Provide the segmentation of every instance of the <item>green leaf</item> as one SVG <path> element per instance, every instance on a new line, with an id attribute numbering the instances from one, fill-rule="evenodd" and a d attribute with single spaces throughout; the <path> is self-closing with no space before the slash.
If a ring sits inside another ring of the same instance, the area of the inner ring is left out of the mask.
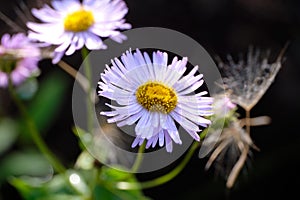
<path id="1" fill-rule="evenodd" d="M 55 195 L 55 194 L 50 196 L 44 197 L 38 200 L 84 200 L 84 198 L 79 196 L 71 195 L 67 195 L 63 194 Z"/>
<path id="2" fill-rule="evenodd" d="M 47 191 L 37 185 L 31 185 L 25 181 L 21 179 L 16 178 L 12 178 L 10 181 L 11 184 L 18 190 L 22 197 L 26 200 L 35 200 L 39 199 L 39 197 L 45 196 L 46 192 Z"/>
<path id="3" fill-rule="evenodd" d="M 87 170 L 91 170 L 94 166 L 95 160 L 89 152 L 85 151 L 83 151 L 79 156 L 76 161 L 75 167 L 81 169 Z"/>
<path id="4" fill-rule="evenodd" d="M 123 171 L 117 170 L 113 168 L 103 167 L 101 175 L 101 178 L 104 180 L 112 182 L 128 180 L 126 181 L 136 181 L 136 179 L 133 174 Z"/>
<path id="5" fill-rule="evenodd" d="M 100 177 L 103 182 L 103 186 L 99 186 L 97 187 L 95 192 L 96 196 L 99 195 L 99 198 L 104 195 L 111 198 L 111 199 L 122 200 L 145 200 L 150 199 L 143 195 L 142 191 L 137 189 L 135 190 L 121 190 L 114 187 L 118 182 L 123 181 L 132 183 L 139 184 L 137 180 L 134 175 L 134 174 L 106 167 L 102 167 L 101 175 Z"/>
<path id="6" fill-rule="evenodd" d="M 44 177 L 51 176 L 53 173 L 53 169 L 52 167 L 42 154 L 39 153 L 35 151 L 29 150 L 25 150 L 27 151 L 11 153 L 6 157 L 4 158 L 0 164 L 0 181 L 6 179 L 6 177 L 10 176 L 29 175 L 27 176 Z"/>
<path id="7" fill-rule="evenodd" d="M 1 154 L 7 150 L 15 141 L 17 139 L 18 133 L 18 127 L 17 129 L 18 124 L 14 121 L 12 119 L 6 118 L 0 121 L 0 154 Z"/>
<path id="8" fill-rule="evenodd" d="M 76 193 L 76 191 L 72 189 L 68 183 L 67 174 L 65 175 L 60 174 L 53 177 L 50 181 L 44 182 L 31 177 L 13 178 L 9 182 L 18 190 L 22 197 L 26 200 L 63 200 L 67 199 L 82 200 L 86 199 L 87 195 L 91 195 L 88 191 L 85 193 L 80 194 Z"/>
<path id="9" fill-rule="evenodd" d="M 101 171 L 100 180 L 96 169 L 90 170 L 68 170 L 63 176 L 62 174 L 56 175 L 49 181 L 45 182 L 28 177 L 16 178 L 11 179 L 10 183 L 15 186 L 25 200 L 64 200 L 68 198 L 74 200 L 100 200 L 104 199 L 111 200 L 148 200 L 140 190 L 123 190 L 117 189 L 114 185 L 119 181 L 124 181 L 135 182 L 138 184 L 133 174 L 123 172 L 105 167 L 101 167 Z M 69 186 L 71 182 L 72 187 Z"/>
<path id="10" fill-rule="evenodd" d="M 146 197 L 141 193 L 135 193 L 131 191 L 133 190 L 120 190 L 112 189 L 108 187 L 104 187 L 104 186 L 99 185 L 95 187 L 94 194 L 94 199 L 97 200 L 107 199 L 112 200 L 148 200 L 150 199 Z"/>
<path id="11" fill-rule="evenodd" d="M 106 188 L 102 186 L 96 186 L 94 192 L 94 200 L 110 199 L 111 200 L 125 200 L 123 199 L 122 199 L 111 191 L 110 191 Z"/>

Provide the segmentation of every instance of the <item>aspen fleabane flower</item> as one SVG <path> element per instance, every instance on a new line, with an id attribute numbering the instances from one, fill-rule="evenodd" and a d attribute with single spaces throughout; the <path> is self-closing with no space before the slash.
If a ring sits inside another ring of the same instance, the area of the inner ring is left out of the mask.
<path id="1" fill-rule="evenodd" d="M 26 24 L 31 30 L 28 35 L 31 39 L 37 40 L 46 44 L 47 45 L 57 45 L 53 55 L 53 63 L 57 63 L 61 59 L 64 54 L 69 55 L 73 54 L 76 50 L 80 49 L 84 46 L 91 50 L 106 49 L 107 47 L 102 41 L 101 37 L 108 37 L 118 42 L 122 42 L 126 37 L 125 35 L 121 34 L 119 30 L 130 29 L 131 25 L 125 22 L 124 17 L 128 11 L 125 3 L 121 0 L 83 0 L 82 3 L 78 0 L 66 0 L 62 1 L 56 0 L 52 0 L 52 7 L 45 5 L 40 9 L 32 9 L 32 14 L 43 23 L 38 23 L 30 22 Z"/>
<path id="2" fill-rule="evenodd" d="M 40 50 L 32 43 L 30 41 L 24 33 L 19 33 L 11 36 L 8 34 L 4 34 L 2 37 L 0 47 L 0 87 L 4 88 L 8 86 L 10 81 L 14 85 L 19 85 L 28 78 L 35 74 L 38 70 L 38 62 L 40 59 Z"/>
<path id="3" fill-rule="evenodd" d="M 133 143 L 132 147 L 142 144 L 145 140 L 147 141 L 146 148 L 153 147 L 158 143 L 160 147 L 165 145 L 168 152 L 173 150 L 172 139 L 177 145 L 182 143 L 175 121 L 182 126 L 195 140 L 199 141 L 200 126 L 206 127 L 211 121 L 202 117 L 212 115 L 212 105 L 213 99 L 210 97 L 203 97 L 208 93 L 204 91 L 196 94 L 197 89 L 203 85 L 203 74 L 196 75 L 199 66 L 195 66 L 187 75 L 183 75 L 186 70 L 187 58 L 180 60 L 175 56 L 171 64 L 168 64 L 168 54 L 158 51 L 153 53 L 153 57 L 152 61 L 146 52 L 142 53 L 137 49 L 135 53 L 128 51 L 121 56 L 121 61 L 117 58 L 111 61 L 113 66 L 106 66 L 105 72 L 101 74 L 102 81 L 99 82 L 99 95 L 117 102 L 118 106 L 107 104 L 113 110 L 99 113 L 109 117 L 108 123 L 115 123 L 120 127 L 136 123 L 135 130 L 136 138 Z"/>
<path id="4" fill-rule="evenodd" d="M 76 32 L 80 32 L 88 30 L 94 23 L 94 17 L 92 12 L 81 9 L 83 10 L 76 11 L 66 16 L 64 22 L 64 27 L 66 31 Z"/>
<path id="5" fill-rule="evenodd" d="M 145 108 L 150 111 L 155 112 L 155 111 L 162 112 L 166 114 L 170 112 L 176 107 L 177 101 L 177 96 L 175 92 L 173 89 L 163 85 L 164 84 L 153 82 L 149 82 L 139 87 L 136 92 L 136 98 L 138 102 L 139 103 Z"/>

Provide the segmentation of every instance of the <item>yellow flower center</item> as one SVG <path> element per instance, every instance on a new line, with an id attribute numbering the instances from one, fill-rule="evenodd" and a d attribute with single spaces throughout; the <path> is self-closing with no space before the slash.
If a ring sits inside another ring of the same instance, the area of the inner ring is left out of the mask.
<path id="1" fill-rule="evenodd" d="M 94 17 L 92 12 L 91 11 L 87 11 L 83 9 L 76 11 L 67 15 L 64 20 L 64 28 L 66 31 L 79 32 L 85 31 L 89 29 L 94 23 Z"/>
<path id="2" fill-rule="evenodd" d="M 138 88 L 136 92 L 136 98 L 139 103 L 145 108 L 150 111 L 152 111 L 161 112 L 166 114 L 169 113 L 176 107 L 177 103 L 177 96 L 174 90 L 171 88 L 160 83 L 156 82 L 148 82 Z"/>

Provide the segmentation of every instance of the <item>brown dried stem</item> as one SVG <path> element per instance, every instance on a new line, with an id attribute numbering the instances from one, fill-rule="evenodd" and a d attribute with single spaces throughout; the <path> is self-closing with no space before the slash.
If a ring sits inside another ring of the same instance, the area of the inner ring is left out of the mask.
<path id="1" fill-rule="evenodd" d="M 244 165 L 248 155 L 249 150 L 250 148 L 248 143 L 243 150 L 239 159 L 235 165 L 234 166 L 228 177 L 227 182 L 226 184 L 227 188 L 232 188 L 240 172 Z M 250 114 L 250 110 L 247 109 L 246 112 L 246 120 L 245 118 L 246 124 L 246 131 L 249 136 L 250 136 L 250 129 L 251 123 Z"/>
<path id="2" fill-rule="evenodd" d="M 83 75 L 78 71 L 65 62 L 61 60 L 60 62 L 59 60 L 58 66 L 70 75 L 76 80 L 86 93 L 88 93 L 89 89 L 89 82 L 84 75 Z M 92 103 L 97 103 L 97 101 L 95 97 L 94 93 L 92 93 L 91 96 Z"/>

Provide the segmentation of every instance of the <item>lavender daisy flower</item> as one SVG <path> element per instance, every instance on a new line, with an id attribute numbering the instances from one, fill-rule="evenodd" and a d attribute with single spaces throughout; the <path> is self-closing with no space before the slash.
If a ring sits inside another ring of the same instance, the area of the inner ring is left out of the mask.
<path id="1" fill-rule="evenodd" d="M 40 52 L 38 48 L 33 44 L 30 41 L 24 33 L 19 33 L 12 36 L 8 34 L 3 35 L 1 40 L 0 51 L 0 87 L 4 88 L 8 86 L 10 80 L 12 84 L 17 85 L 21 84 L 25 80 L 33 75 L 38 69 L 37 64 L 40 58 Z"/>
<path id="2" fill-rule="evenodd" d="M 131 125 L 137 122 L 135 129 L 136 138 L 131 146 L 134 147 L 140 145 L 146 140 L 146 148 L 153 147 L 158 143 L 160 147 L 165 145 L 168 152 L 173 150 L 172 141 L 178 144 L 182 143 L 178 130 L 175 124 L 175 121 L 180 125 L 196 140 L 200 140 L 198 133 L 201 131 L 199 126 L 207 127 L 211 121 L 202 117 L 212 115 L 212 105 L 213 99 L 210 97 L 203 97 L 208 93 L 205 91 L 195 94 L 196 90 L 204 83 L 202 74 L 195 75 L 199 66 L 195 66 L 187 75 L 183 75 L 186 70 L 187 58 L 180 60 L 176 57 L 173 59 L 172 63 L 168 65 L 168 54 L 158 51 L 153 53 L 152 61 L 146 51 L 142 54 L 138 48 L 135 53 L 128 51 L 121 56 L 121 61 L 116 58 L 112 61 L 112 66 L 106 66 L 105 72 L 101 74 L 102 81 L 99 82 L 99 95 L 117 102 L 118 106 L 107 104 L 106 105 L 113 109 L 112 111 L 102 112 L 100 114 L 111 117 L 107 123 L 115 123 L 120 127 L 127 125 Z"/>
<path id="3" fill-rule="evenodd" d="M 121 34 L 119 30 L 130 29 L 131 25 L 125 22 L 123 18 L 128 11 L 125 3 L 121 0 L 83 0 L 82 3 L 78 0 L 67 0 L 61 1 L 57 0 L 53 0 L 52 3 L 53 8 L 47 5 L 40 9 L 33 9 L 32 12 L 34 16 L 43 22 L 42 24 L 30 22 L 26 25 L 33 31 L 29 31 L 29 37 L 49 45 L 57 45 L 56 49 L 54 50 L 53 63 L 57 63 L 61 59 L 64 54 L 69 55 L 73 54 L 76 50 L 81 49 L 84 45 L 91 50 L 106 49 L 107 47 L 100 37 L 109 37 L 117 42 L 121 42 L 126 39 L 125 35 Z"/>

